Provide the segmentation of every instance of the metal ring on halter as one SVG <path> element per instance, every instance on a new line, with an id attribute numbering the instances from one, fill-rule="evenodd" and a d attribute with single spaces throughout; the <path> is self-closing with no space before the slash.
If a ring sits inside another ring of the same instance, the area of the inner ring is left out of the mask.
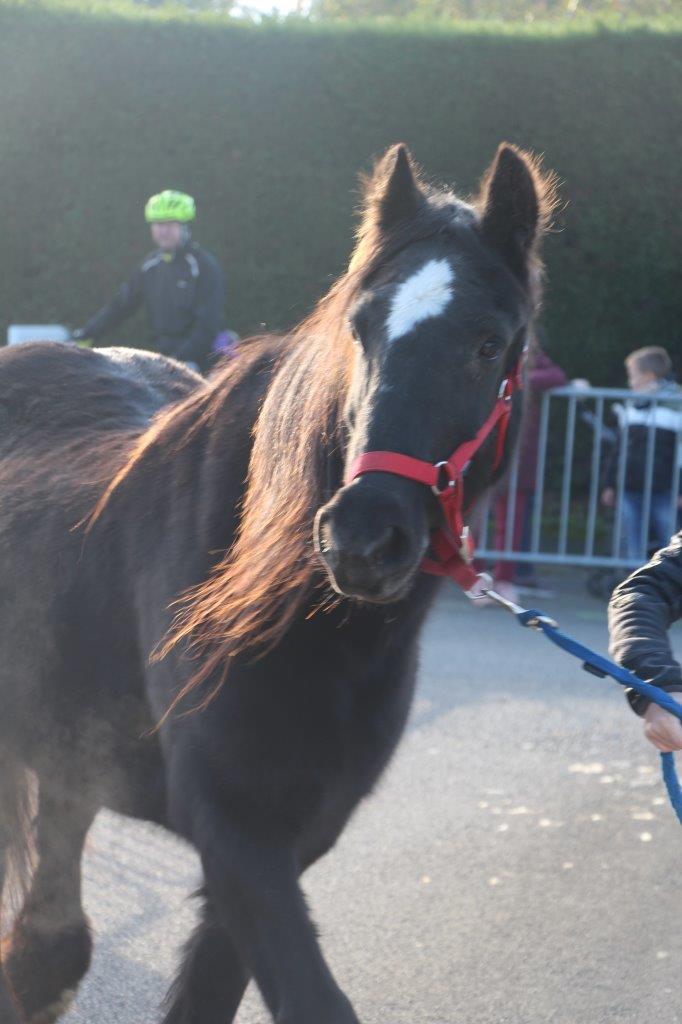
<path id="1" fill-rule="evenodd" d="M 513 614 L 517 617 L 527 614 L 529 611 L 516 603 L 505 598 L 500 595 L 493 589 L 491 580 L 491 584 L 481 588 L 481 596 L 488 597 L 505 609 Z M 541 630 L 544 626 L 548 626 L 552 628 L 558 628 L 558 624 L 551 618 L 542 614 L 538 614 L 521 622 L 523 625 L 534 630 Z M 486 584 L 490 578 L 488 573 L 481 573 L 478 578 L 483 579 Z"/>
<path id="2" fill-rule="evenodd" d="M 454 490 L 457 484 L 457 478 L 450 478 L 449 476 L 443 486 L 439 486 L 439 481 L 431 486 L 431 490 L 437 497 L 441 497 L 448 489 Z M 435 464 L 434 468 L 439 471 L 439 476 L 446 468 L 449 474 L 450 470 L 448 461 L 442 461 Z"/>
<path id="3" fill-rule="evenodd" d="M 511 394 L 505 394 L 509 383 L 509 378 L 507 377 L 502 380 L 498 393 L 498 399 L 503 399 L 508 402 L 511 401 Z"/>

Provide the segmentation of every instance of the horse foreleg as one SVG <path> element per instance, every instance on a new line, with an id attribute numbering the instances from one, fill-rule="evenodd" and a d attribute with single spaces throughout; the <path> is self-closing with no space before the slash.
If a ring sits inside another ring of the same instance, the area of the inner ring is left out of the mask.
<path id="1" fill-rule="evenodd" d="M 226 821 L 216 807 L 202 820 L 212 822 L 206 836 L 194 837 L 202 858 L 207 893 L 217 920 L 229 935 L 240 960 L 254 977 L 276 1024 L 360 1024 L 351 1005 L 336 983 L 324 959 L 298 883 L 296 859 L 290 850 L 258 841 Z"/>
<path id="2" fill-rule="evenodd" d="M 4 974 L 3 965 L 0 965 L 0 1023 L 5 1024 L 21 1024 L 18 1003 Z M 0 823 L 0 902 L 1 904 L 6 872 L 6 856 L 11 844 L 12 838 Z M 0 941 L 3 935 L 2 921 L 0 917 Z"/>
<path id="3" fill-rule="evenodd" d="M 163 1024 L 230 1024 L 234 1019 L 248 981 L 248 975 L 227 932 L 216 919 L 209 901 L 205 898 L 201 920 L 186 947 L 180 971 L 166 999 Z"/>
<path id="4" fill-rule="evenodd" d="M 86 834 L 94 816 L 95 810 L 42 784 L 41 780 L 36 840 L 38 863 L 29 894 L 11 935 L 4 965 L 16 997 L 29 1024 L 50 1024 L 66 1011 L 90 962 L 92 941 L 81 901 L 81 856 Z"/>

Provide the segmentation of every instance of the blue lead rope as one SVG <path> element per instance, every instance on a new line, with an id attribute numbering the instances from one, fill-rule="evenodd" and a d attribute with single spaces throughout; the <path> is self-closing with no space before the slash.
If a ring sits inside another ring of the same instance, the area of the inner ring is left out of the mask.
<path id="1" fill-rule="evenodd" d="M 602 678 L 609 676 L 622 685 L 629 687 L 666 710 L 682 721 L 682 706 L 663 690 L 645 682 L 631 672 L 609 659 L 602 656 L 560 631 L 554 622 L 539 611 L 530 609 L 514 612 L 518 622 L 524 626 L 539 629 L 555 644 L 570 654 L 580 659 L 585 670 Z M 671 804 L 682 825 L 682 791 L 676 770 L 673 753 L 661 753 L 661 762 L 662 774 Z"/>
<path id="2" fill-rule="evenodd" d="M 682 722 L 682 706 L 663 690 L 647 683 L 631 672 L 609 659 L 602 656 L 560 631 L 555 621 L 536 609 L 527 610 L 497 594 L 492 588 L 482 589 L 481 594 L 491 598 L 513 614 L 520 625 L 542 631 L 553 643 L 580 660 L 585 671 L 602 678 L 610 677 L 622 685 L 629 687 L 675 716 Z M 673 753 L 661 753 L 661 769 L 670 802 L 682 825 L 682 790 L 677 773 Z M 486 573 L 478 579 L 490 580 Z M 470 593 L 473 600 L 477 597 Z"/>

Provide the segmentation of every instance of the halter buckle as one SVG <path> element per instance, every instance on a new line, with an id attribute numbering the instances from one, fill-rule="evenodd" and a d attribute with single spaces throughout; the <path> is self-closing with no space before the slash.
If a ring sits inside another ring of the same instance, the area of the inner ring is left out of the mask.
<path id="1" fill-rule="evenodd" d="M 511 391 L 510 389 L 508 393 L 508 388 L 510 388 L 511 379 L 508 377 L 502 380 L 498 393 L 498 400 L 502 399 L 507 403 L 511 401 L 512 397 Z"/>

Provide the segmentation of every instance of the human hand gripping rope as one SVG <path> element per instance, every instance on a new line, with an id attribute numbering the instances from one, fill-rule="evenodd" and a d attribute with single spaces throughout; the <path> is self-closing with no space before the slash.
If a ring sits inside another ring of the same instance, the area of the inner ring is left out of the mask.
<path id="1" fill-rule="evenodd" d="M 631 672 L 609 659 L 595 652 L 559 630 L 558 625 L 554 620 L 535 609 L 526 609 L 496 593 L 491 586 L 483 586 L 478 595 L 468 595 L 473 601 L 483 596 L 490 598 L 514 615 L 519 625 L 543 632 L 546 637 L 559 647 L 580 660 L 585 671 L 601 678 L 610 677 L 621 685 L 630 687 L 682 721 L 682 706 L 663 690 L 647 683 Z M 674 755 L 669 751 L 660 754 L 662 774 L 670 802 L 682 825 L 682 791 L 675 766 Z M 483 573 L 479 579 L 492 584 L 491 577 Z"/>

